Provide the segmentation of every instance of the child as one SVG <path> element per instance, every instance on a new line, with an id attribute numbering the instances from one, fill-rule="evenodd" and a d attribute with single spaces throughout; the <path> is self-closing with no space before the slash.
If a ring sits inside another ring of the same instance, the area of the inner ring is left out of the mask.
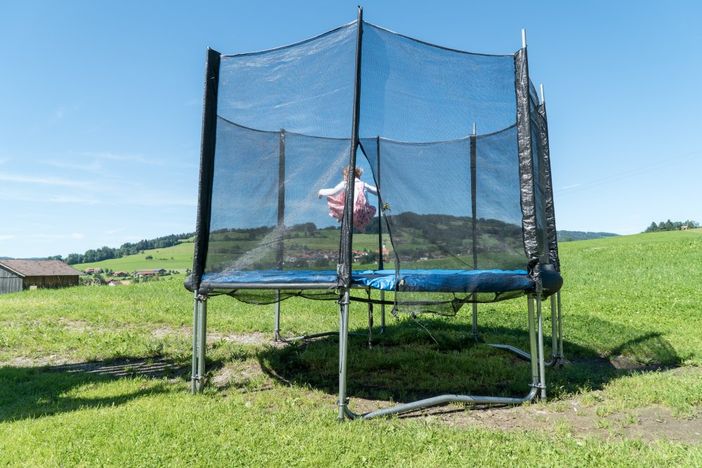
<path id="1" fill-rule="evenodd" d="M 362 169 L 357 167 L 355 170 L 354 193 L 353 216 L 353 225 L 359 230 L 365 230 L 366 226 L 371 222 L 376 212 L 376 208 L 368 203 L 366 193 L 378 194 L 377 188 L 361 181 Z M 341 222 L 343 215 L 345 200 L 345 194 L 349 173 L 349 168 L 345 167 L 343 173 L 344 179 L 333 188 L 319 190 L 318 195 L 319 198 L 326 196 L 328 204 L 330 216 Z"/>

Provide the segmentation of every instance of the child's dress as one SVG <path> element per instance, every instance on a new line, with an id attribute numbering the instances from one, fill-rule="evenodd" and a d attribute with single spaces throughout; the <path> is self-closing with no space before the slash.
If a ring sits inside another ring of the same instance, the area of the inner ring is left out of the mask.
<path id="1" fill-rule="evenodd" d="M 372 220 L 376 212 L 376 208 L 369 203 L 366 196 L 366 192 L 370 192 L 377 195 L 377 188 L 366 184 L 356 177 L 354 184 L 353 226 L 359 230 L 364 230 Z M 323 189 L 319 191 L 319 196 L 326 196 L 329 209 L 329 215 L 340 222 L 343 217 L 344 205 L 345 204 L 346 182 L 342 181 L 336 187 L 329 189 Z"/>

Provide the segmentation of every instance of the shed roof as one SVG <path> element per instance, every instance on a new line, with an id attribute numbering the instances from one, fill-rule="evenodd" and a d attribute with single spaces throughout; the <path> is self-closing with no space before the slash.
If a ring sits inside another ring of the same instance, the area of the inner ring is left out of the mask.
<path id="1" fill-rule="evenodd" d="M 15 259 L 11 260 L 0 260 L 0 266 L 13 272 L 23 277 L 42 276 L 80 276 L 82 273 L 59 260 L 20 260 Z"/>

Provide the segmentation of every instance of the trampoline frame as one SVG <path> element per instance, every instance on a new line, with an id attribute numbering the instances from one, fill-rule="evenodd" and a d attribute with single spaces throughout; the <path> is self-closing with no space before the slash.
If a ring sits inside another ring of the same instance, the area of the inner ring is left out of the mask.
<path id="1" fill-rule="evenodd" d="M 552 344 L 550 361 L 545 360 L 542 295 L 537 287 L 537 292 L 527 294 L 527 313 L 529 341 L 530 348 L 528 352 L 510 345 L 500 344 L 488 344 L 488 346 L 514 353 L 519 357 L 530 362 L 531 370 L 530 391 L 524 397 L 503 397 L 455 394 L 445 394 L 360 414 L 355 412 L 350 408 L 347 394 L 348 352 L 350 289 L 340 290 L 339 313 L 339 332 L 324 332 L 292 338 L 282 338 L 280 334 L 280 302 L 276 302 L 274 341 L 288 342 L 330 336 L 338 334 L 339 340 L 339 390 L 337 402 L 339 419 L 368 419 L 411 412 L 449 403 L 463 403 L 477 405 L 513 405 L 531 401 L 536 398 L 546 399 L 546 383 L 545 368 L 564 363 L 560 293 L 555 294 L 550 297 Z M 205 383 L 206 361 L 207 295 L 195 293 L 194 298 L 193 323 L 193 352 L 191 380 L 191 392 L 196 393 L 202 391 Z M 372 316 L 369 302 L 369 325 L 368 345 L 372 346 Z M 477 325 L 477 319 L 472 322 Z"/>
<path id="2" fill-rule="evenodd" d="M 193 349 L 191 391 L 195 394 L 203 389 L 206 373 L 207 301 L 211 294 L 244 289 L 259 289 L 276 290 L 273 341 L 290 341 L 334 335 L 338 332 L 324 332 L 300 337 L 284 338 L 281 334 L 280 290 L 335 290 L 339 297 L 339 389 L 337 402 L 339 419 L 367 419 L 404 413 L 453 402 L 483 405 L 512 405 L 547 397 L 545 368 L 564 362 L 560 290 L 550 296 L 551 320 L 551 359 L 546 362 L 544 354 L 543 291 L 540 273 L 540 265 L 552 265 L 560 272 L 553 206 L 547 127 L 539 135 L 539 143 L 543 145 L 545 167 L 539 166 L 548 192 L 544 214 L 553 232 L 537 232 L 534 196 L 534 163 L 532 159 L 532 142 L 529 80 L 525 34 L 522 30 L 522 48 L 515 55 L 515 87 L 517 102 L 517 125 L 524 247 L 528 257 L 530 274 L 535 284 L 535 290 L 527 292 L 527 317 L 530 352 L 505 344 L 487 344 L 494 348 L 510 352 L 530 362 L 531 374 L 530 391 L 521 397 L 505 397 L 446 394 L 359 414 L 350 409 L 347 393 L 347 372 L 349 307 L 351 300 L 353 257 L 352 253 L 354 181 L 352 176 L 346 185 L 344 214 L 342 218 L 337 283 L 212 283 L 202 282 L 209 242 L 217 119 L 220 54 L 209 48 L 206 67 L 197 222 L 193 272 L 186 287 L 194 293 L 193 318 Z M 356 45 L 353 116 L 350 153 L 348 166 L 351 171 L 356 167 L 356 153 L 359 148 L 360 78 L 363 25 L 363 10 L 359 7 Z M 285 130 L 280 131 L 278 227 L 284 226 Z M 475 141 L 477 137 L 475 127 L 471 136 L 471 187 L 475 191 Z M 471 313 L 471 333 L 479 341 L 477 303 L 473 302 Z M 368 345 L 372 347 L 373 319 L 372 302 L 369 295 L 368 320 Z M 385 297 L 380 290 L 381 317 L 380 334 L 385 331 Z M 474 192 L 472 196 L 473 240 L 476 244 L 476 205 Z M 539 243 L 547 246 L 548 252 L 539 254 Z M 473 249 L 473 267 L 477 269 L 477 253 Z M 545 119 L 545 104 L 536 110 Z M 382 228 L 378 247 L 382 253 Z M 278 265 L 282 267 L 282 250 L 278 257 Z M 383 259 L 381 253 L 379 262 L 381 270 Z"/>

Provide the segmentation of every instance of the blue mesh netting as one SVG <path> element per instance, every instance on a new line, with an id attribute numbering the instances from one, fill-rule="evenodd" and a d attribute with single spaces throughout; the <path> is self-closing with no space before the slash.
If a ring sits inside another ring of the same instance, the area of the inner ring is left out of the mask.
<path id="1" fill-rule="evenodd" d="M 220 79 L 218 101 L 218 114 L 235 123 L 260 130 L 277 131 L 284 128 L 288 131 L 323 137 L 349 137 L 351 132 L 354 78 L 355 74 L 356 24 L 353 23 L 300 43 L 277 49 L 255 53 L 222 56 L 220 68 Z"/>
<path id="2" fill-rule="evenodd" d="M 414 40 L 365 23 L 363 33 L 362 73 L 361 78 L 362 88 L 360 137 L 382 136 L 391 139 L 412 142 L 442 141 L 463 138 L 470 134 L 475 123 L 482 133 L 491 133 L 515 124 L 514 56 L 510 55 L 481 55 L 451 50 Z"/>
<path id="3" fill-rule="evenodd" d="M 355 269 L 394 268 L 397 273 L 419 269 L 525 269 L 527 260 L 523 241 L 518 142 L 515 56 L 474 54 L 438 47 L 363 22 L 359 130 L 362 152 L 357 153 L 357 166 L 364 171 L 360 179 L 372 189 L 364 193 L 376 210 L 376 217 L 366 226 L 355 228 L 352 240 Z M 303 42 L 267 51 L 222 56 L 219 75 L 218 114 L 209 245 L 205 272 L 225 277 L 236 271 L 334 271 L 339 261 L 340 222 L 330 215 L 331 206 L 318 190 L 338 187 L 350 157 L 358 23 L 354 22 Z M 545 128 L 533 83 L 529 82 L 536 223 L 539 253 L 545 252 L 547 223 L 544 212 L 545 181 L 540 135 Z M 379 188 L 380 196 L 374 196 L 372 186 Z M 475 127 L 479 135 L 469 137 Z"/>

